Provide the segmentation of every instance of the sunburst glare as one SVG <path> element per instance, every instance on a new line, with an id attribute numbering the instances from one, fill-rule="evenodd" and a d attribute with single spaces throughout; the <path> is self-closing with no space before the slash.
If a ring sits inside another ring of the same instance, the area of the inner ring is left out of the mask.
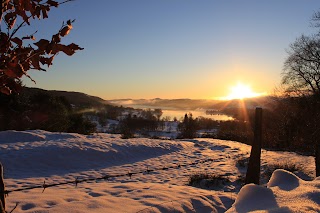
<path id="1" fill-rule="evenodd" d="M 257 97 L 263 95 L 263 93 L 259 93 L 253 92 L 250 86 L 242 83 L 238 83 L 237 85 L 230 88 L 230 92 L 229 95 L 224 98 L 225 99 L 229 100 L 234 99 L 239 99 L 250 98 Z"/>

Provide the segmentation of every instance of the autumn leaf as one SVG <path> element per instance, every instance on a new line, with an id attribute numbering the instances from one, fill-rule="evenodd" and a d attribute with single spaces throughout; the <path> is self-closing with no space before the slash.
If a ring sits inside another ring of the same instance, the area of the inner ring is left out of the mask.
<path id="1" fill-rule="evenodd" d="M 22 1 L 22 2 L 24 5 L 24 9 L 27 11 L 31 11 L 32 9 L 32 5 L 30 1 Z"/>
<path id="2" fill-rule="evenodd" d="M 41 8 L 42 7 L 38 6 L 35 8 L 34 14 L 33 12 L 33 17 L 37 17 L 39 20 L 41 17 Z"/>
<path id="3" fill-rule="evenodd" d="M 31 59 L 31 63 L 34 68 L 40 70 L 41 69 L 40 64 L 40 60 L 38 56 L 33 57 Z"/>
<path id="4" fill-rule="evenodd" d="M 48 12 L 50 11 L 50 7 L 48 6 L 44 6 L 41 8 L 43 19 L 48 18 Z"/>
<path id="5" fill-rule="evenodd" d="M 44 57 L 42 57 L 41 56 L 40 61 L 43 65 L 47 65 L 49 68 L 52 64 L 53 59 L 54 61 L 54 57 L 55 55 L 52 56 L 48 58 Z M 41 69 L 44 71 L 46 70 Z"/>
<path id="6" fill-rule="evenodd" d="M 4 69 L 4 73 L 8 76 L 12 78 L 21 78 L 25 72 L 24 73 L 24 69 L 22 65 L 17 63 L 8 63 L 8 67 L 5 71 Z"/>
<path id="7" fill-rule="evenodd" d="M 68 25 L 64 27 L 63 28 L 60 32 L 60 35 L 63 37 L 69 34 L 72 28 L 73 28 L 72 25 Z"/>
<path id="8" fill-rule="evenodd" d="M 60 52 L 60 51 L 64 51 L 62 50 L 68 51 L 66 46 L 62 44 L 53 44 L 52 48 L 52 52 L 50 53 L 55 54 L 56 54 Z"/>
<path id="9" fill-rule="evenodd" d="M 51 56 L 51 57 L 47 59 L 47 66 L 50 67 L 51 66 L 54 59 L 55 55 Z"/>
<path id="10" fill-rule="evenodd" d="M 55 55 L 52 56 L 48 58 L 46 57 L 42 57 L 41 56 L 40 61 L 43 65 L 47 65 L 49 68 L 52 64 L 53 59 L 54 61 L 54 57 Z M 44 69 L 41 70 L 46 71 Z"/>
<path id="11" fill-rule="evenodd" d="M 59 3 L 58 5 L 58 2 L 51 0 L 47 0 L 49 1 L 45 2 L 51 6 L 58 7 Z"/>
<path id="12" fill-rule="evenodd" d="M 47 65 L 48 67 L 52 65 L 55 55 L 62 52 L 70 56 L 74 54 L 78 50 L 84 49 L 73 43 L 68 45 L 62 44 L 61 43 L 62 38 L 69 34 L 72 28 L 72 24 L 75 20 L 69 20 L 64 23 L 62 29 L 59 30 L 57 34 L 52 35 L 51 40 L 48 40 L 43 38 L 36 42 L 24 42 L 24 40 L 35 40 L 34 34 L 26 36 L 20 36 L 17 32 L 25 26 L 25 23 L 29 25 L 32 20 L 37 18 L 40 20 L 48 17 L 51 7 L 58 7 L 65 0 L 2 0 L 2 17 L 7 29 L 0 32 L 0 63 L 1 67 L 0 76 L 0 93 L 9 94 L 18 92 L 21 85 L 21 77 L 25 76 L 33 80 L 27 73 L 30 69 L 35 69 L 45 71 L 43 66 Z"/>
<path id="13" fill-rule="evenodd" d="M 78 45 L 74 43 L 72 43 L 67 46 L 75 51 L 78 50 L 82 50 L 85 48 L 82 48 Z"/>
<path id="14" fill-rule="evenodd" d="M 57 43 L 61 42 L 61 39 L 59 34 L 56 34 L 52 36 L 52 41 L 53 43 Z"/>
<path id="15" fill-rule="evenodd" d="M 43 65 L 47 64 L 47 58 L 45 57 L 39 57 L 39 59 L 42 65 L 43 63 Z"/>
<path id="16" fill-rule="evenodd" d="M 8 26 L 11 30 L 14 26 L 16 21 L 16 17 L 15 13 L 7 13 L 4 17 L 4 19 L 8 25 Z"/>
<path id="17" fill-rule="evenodd" d="M 59 44 L 55 44 L 52 49 L 52 54 L 55 54 L 61 51 L 65 53 L 66 55 L 71 56 L 75 53 L 75 51 L 79 50 L 83 50 L 85 48 L 82 48 L 77 45 L 73 43 L 68 45 Z"/>
<path id="18" fill-rule="evenodd" d="M 37 42 L 33 44 L 37 46 L 39 50 L 46 50 L 46 49 L 50 43 L 48 40 L 44 39 L 41 39 Z"/>

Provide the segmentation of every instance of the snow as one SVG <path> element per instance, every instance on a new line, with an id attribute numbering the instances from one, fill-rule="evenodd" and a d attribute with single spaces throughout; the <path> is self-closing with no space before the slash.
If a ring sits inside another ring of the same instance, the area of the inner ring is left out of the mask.
<path id="1" fill-rule="evenodd" d="M 305 181 L 301 179 L 294 174 L 285 170 L 279 169 L 273 173 L 271 178 L 266 187 L 252 184 L 245 185 L 240 191 L 234 204 L 227 212 L 235 212 L 242 213 L 260 210 L 271 212 L 320 212 L 320 179 L 319 177 L 312 181 Z"/>
<path id="2" fill-rule="evenodd" d="M 13 130 L 8 130 L 10 131 L 4 131 L 0 132 L 0 142 L 2 143 L 6 143 L 23 142 L 42 141 L 46 140 L 45 139 L 45 136 L 41 135 L 31 132 L 21 132 Z"/>
<path id="3" fill-rule="evenodd" d="M 229 212 L 241 212 L 243 213 L 252 211 L 257 210 L 261 210 L 272 209 L 276 207 L 277 207 L 277 203 L 275 199 L 273 192 L 269 189 L 262 186 L 251 184 L 247 184 L 241 189 L 234 204 L 232 209 L 229 209 L 228 213 Z"/>
<path id="4" fill-rule="evenodd" d="M 240 176 L 244 176 L 246 169 L 237 165 L 237 160 L 249 157 L 250 147 L 241 143 L 211 139 L 177 140 L 160 140 L 141 138 L 121 139 L 120 135 L 101 133 L 87 136 L 73 133 L 54 133 L 41 130 L 31 130 L 29 131 L 8 131 L 0 132 L 0 160 L 4 167 L 5 184 L 7 190 L 42 184 L 45 179 L 46 184 L 58 183 L 77 179 L 101 177 L 105 175 L 124 174 L 151 169 L 157 169 L 153 172 L 134 175 L 131 178 L 127 176 L 114 178 L 104 181 L 95 181 L 79 183 L 77 187 L 73 185 L 63 185 L 46 189 L 42 194 L 42 188 L 26 191 L 10 193 L 7 199 L 7 210 L 11 210 L 18 202 L 18 207 L 14 212 L 181 212 L 224 212 L 231 208 L 228 212 L 244 212 L 264 209 L 299 210 L 300 205 L 303 211 L 319 211 L 319 194 L 320 180 L 304 181 L 300 177 L 307 177 L 311 180 L 314 176 L 314 158 L 287 152 L 262 151 L 262 171 L 268 164 L 283 161 L 291 161 L 302 165 L 305 171 L 294 174 L 279 170 L 274 173 L 267 185 L 267 179 L 261 181 L 268 186 L 245 185 L 240 191 L 241 185 Z M 223 176 L 229 179 L 229 183 L 212 187 L 208 190 L 187 186 L 190 175 L 201 172 L 205 172 Z M 188 164 L 211 158 L 212 161 L 164 171 L 158 168 Z"/>
<path id="5" fill-rule="evenodd" d="M 296 188 L 300 185 L 301 180 L 295 175 L 291 173 L 284 170 L 279 170 L 276 170 L 272 175 L 270 180 L 267 185 L 269 187 L 273 187 L 278 186 L 280 189 L 288 191 L 292 190 Z"/>

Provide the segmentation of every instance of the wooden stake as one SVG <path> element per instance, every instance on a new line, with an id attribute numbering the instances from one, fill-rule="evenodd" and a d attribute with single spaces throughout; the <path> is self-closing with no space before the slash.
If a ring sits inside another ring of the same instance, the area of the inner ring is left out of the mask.
<path id="1" fill-rule="evenodd" d="M 261 107 L 257 107 L 255 113 L 255 117 L 254 136 L 254 140 L 252 146 L 249 162 L 247 171 L 246 176 L 245 184 L 253 183 L 259 185 L 260 183 L 260 167 L 261 161 L 260 163 L 261 155 L 262 134 L 262 109 Z"/>

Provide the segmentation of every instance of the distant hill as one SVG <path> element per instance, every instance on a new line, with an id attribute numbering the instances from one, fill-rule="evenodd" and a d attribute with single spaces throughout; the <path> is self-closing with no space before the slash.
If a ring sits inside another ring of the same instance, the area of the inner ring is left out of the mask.
<path id="1" fill-rule="evenodd" d="M 187 109 L 194 110 L 198 108 L 212 108 L 213 105 L 219 102 L 220 101 L 215 100 L 211 100 L 191 99 L 164 99 L 156 98 L 154 99 L 121 99 L 109 100 L 109 102 L 117 105 L 121 105 L 135 107 L 141 107 L 145 108 L 148 107 L 152 108 L 173 109 Z"/>
<path id="2" fill-rule="evenodd" d="M 158 99 L 160 98 L 152 99 L 121 99 L 109 100 L 109 102 L 118 105 L 122 105 L 126 106 L 147 108 L 148 107 L 152 108 L 173 109 L 186 109 L 193 110 L 201 108 L 204 109 L 215 109 L 221 111 L 227 109 L 236 109 L 245 107 L 248 108 L 253 108 L 257 106 L 266 107 L 272 102 L 272 97 L 263 96 L 263 97 L 245 99 L 241 101 L 237 100 L 215 100 L 193 99 Z"/>
<path id="3" fill-rule="evenodd" d="M 109 102 L 99 97 L 87 95 L 87 94 L 79 92 L 62 91 L 52 90 L 46 90 L 38 88 L 31 88 L 25 87 L 22 92 L 23 93 L 27 95 L 31 95 L 37 93 L 46 93 L 53 96 L 62 96 L 66 98 L 70 103 L 76 106 L 87 107 L 99 107 L 107 104 L 111 104 Z"/>
<path id="4" fill-rule="evenodd" d="M 246 99 L 242 101 L 236 100 L 215 100 L 193 99 L 162 99 L 158 98 L 152 99 L 123 99 L 105 100 L 99 97 L 87 95 L 87 94 L 79 92 L 62 91 L 52 90 L 46 90 L 38 88 L 28 88 L 26 86 L 22 92 L 28 95 L 34 94 L 40 92 L 47 93 L 54 96 L 63 96 L 72 104 L 83 107 L 100 107 L 104 105 L 122 105 L 127 107 L 142 108 L 151 108 L 174 109 L 186 109 L 193 110 L 201 108 L 204 109 L 215 109 L 226 113 L 233 109 L 243 108 L 245 105 L 245 108 L 250 109 L 259 106 L 264 107 L 268 107 L 273 101 L 272 97 L 262 96 L 264 97 L 252 98 Z"/>

